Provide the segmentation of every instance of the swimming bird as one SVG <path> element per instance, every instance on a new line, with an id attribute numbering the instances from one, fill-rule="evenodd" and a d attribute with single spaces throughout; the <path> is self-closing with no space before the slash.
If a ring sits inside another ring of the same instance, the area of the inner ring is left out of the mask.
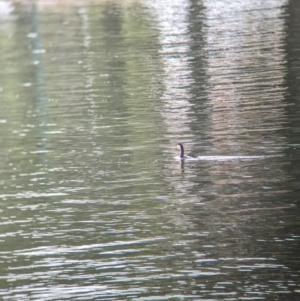
<path id="1" fill-rule="evenodd" d="M 186 155 L 184 155 L 184 148 L 182 144 L 181 143 L 177 143 L 177 142 L 173 144 L 177 147 L 177 149 L 181 150 L 180 151 L 180 158 L 183 159 L 194 158 L 196 157 L 190 154 Z"/>
<path id="2" fill-rule="evenodd" d="M 276 155 L 274 156 L 259 156 L 255 155 L 255 156 L 240 155 L 226 156 L 220 155 L 206 156 L 208 155 L 200 156 L 194 156 L 190 154 L 185 155 L 184 152 L 184 148 L 182 144 L 180 143 L 175 142 L 174 144 L 180 151 L 180 156 L 179 154 L 180 159 L 184 160 L 185 159 L 191 159 L 199 161 L 199 160 L 204 161 L 219 161 L 246 160 L 265 159 L 265 158 L 276 157 Z"/>

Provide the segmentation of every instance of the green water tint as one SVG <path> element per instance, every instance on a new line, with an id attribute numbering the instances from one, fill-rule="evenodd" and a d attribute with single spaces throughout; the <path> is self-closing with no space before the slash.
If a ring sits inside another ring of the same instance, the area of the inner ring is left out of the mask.
<path id="1" fill-rule="evenodd" d="M 176 3 L 143 1 L 128 3 L 109 2 L 80 5 L 3 4 L 0 25 L 1 64 L 0 85 L 1 108 L 0 113 L 0 179 L 1 299 L 6 300 L 231 300 L 239 299 L 276 300 L 299 298 L 299 214 L 297 209 L 299 178 L 299 100 L 298 77 L 299 38 L 298 3 L 288 4 L 284 1 L 225 5 L 223 1 L 203 2 L 203 7 L 195 2 L 180 1 Z M 173 141 L 179 141 L 200 160 L 178 160 Z"/>

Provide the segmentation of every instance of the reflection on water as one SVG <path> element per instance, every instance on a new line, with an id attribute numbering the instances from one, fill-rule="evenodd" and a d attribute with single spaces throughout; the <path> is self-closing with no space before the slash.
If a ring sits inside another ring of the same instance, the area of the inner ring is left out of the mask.
<path id="1" fill-rule="evenodd" d="M 213 144 L 218 150 L 234 152 L 240 149 L 255 150 L 259 149 L 266 152 L 278 152 L 284 146 L 285 140 L 281 132 L 287 122 L 284 109 L 286 105 L 284 101 L 286 87 L 283 86 L 286 74 L 285 55 L 283 50 L 285 42 L 284 21 L 282 17 L 284 11 L 282 6 L 286 4 L 283 0 L 279 7 L 277 2 L 264 2 L 254 1 L 247 3 L 217 1 L 212 4 L 209 0 L 205 8 L 206 22 L 206 41 L 207 63 L 208 97 L 211 106 L 210 125 L 210 131 Z M 254 13 L 257 9 L 261 13 Z"/>
<path id="2" fill-rule="evenodd" d="M 244 2 L 220 1 L 145 1 L 140 2 L 70 3 L 59 5 L 56 1 L 34 4 L 0 2 L 1 81 L 0 152 L 1 266 L 2 270 L 0 295 L 3 300 L 238 300 L 297 300 L 299 293 L 299 214 L 297 209 L 299 185 L 299 123 L 297 111 L 300 94 L 296 84 L 299 73 L 294 56 L 299 53 L 299 23 L 297 15 L 286 12 L 300 10 L 299 5 L 285 1 Z M 172 148 L 172 140 L 181 142 L 197 156 L 197 160 L 176 160 L 176 150 Z"/>
<path id="3" fill-rule="evenodd" d="M 168 138 L 172 139 L 175 134 L 180 137 L 184 137 L 191 140 L 193 134 L 191 133 L 189 124 L 191 120 L 188 115 L 191 110 L 192 103 L 190 103 L 191 93 L 191 85 L 195 82 L 193 80 L 189 54 L 191 41 L 190 35 L 188 27 L 189 2 L 185 0 L 179 1 L 166 1 L 162 3 L 159 1 L 151 1 L 151 5 L 158 23 L 160 48 L 159 50 L 162 67 L 163 77 L 163 94 L 161 98 L 163 105 L 161 109 L 161 113 L 168 128 L 169 133 Z"/>

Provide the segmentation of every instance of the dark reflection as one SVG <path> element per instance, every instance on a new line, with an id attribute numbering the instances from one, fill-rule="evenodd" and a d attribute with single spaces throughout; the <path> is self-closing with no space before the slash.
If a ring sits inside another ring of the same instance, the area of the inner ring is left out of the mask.
<path id="1" fill-rule="evenodd" d="M 184 162 L 185 164 L 184 160 L 180 160 L 181 173 L 184 174 Z"/>
<path id="2" fill-rule="evenodd" d="M 299 114 L 300 110 L 300 91 L 298 83 L 300 65 L 297 58 L 299 55 L 300 37 L 299 30 L 294 29 L 299 28 L 300 24 L 298 16 L 300 12 L 300 6 L 298 2 L 290 0 L 286 8 L 286 30 L 285 34 L 286 46 L 286 60 L 288 71 L 289 71 L 286 77 L 287 95 L 285 101 L 287 104 L 286 111 L 288 123 L 285 133 L 286 139 L 286 145 L 285 152 L 289 162 L 285 167 L 285 170 L 289 177 L 285 184 L 288 190 L 283 196 L 287 203 L 296 205 L 292 209 L 284 211 L 281 217 L 285 222 L 279 230 L 278 233 L 278 237 L 284 237 L 287 233 L 291 233 L 293 237 L 289 243 L 284 246 L 284 251 L 280 255 L 282 262 L 287 265 L 293 274 L 299 267 L 298 256 L 299 242 L 293 239 L 299 235 L 299 229 L 295 225 L 299 223 L 298 198 L 294 196 L 299 194 L 299 187 L 300 175 L 299 171 L 300 165 L 300 142 L 298 132 L 300 128 Z"/>

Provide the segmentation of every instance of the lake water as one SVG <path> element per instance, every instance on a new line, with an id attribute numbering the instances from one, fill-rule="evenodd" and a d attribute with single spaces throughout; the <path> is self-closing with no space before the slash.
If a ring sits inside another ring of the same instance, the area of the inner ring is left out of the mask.
<path id="1" fill-rule="evenodd" d="M 14 2 L 0 1 L 0 214 L 0 300 L 136 300 L 140 301 L 191 300 L 300 300 L 300 216 L 299 212 L 300 160 L 300 1 L 284 0 L 251 1 L 209 0 L 193 0 L 159 1 L 142 0 L 138 1 L 24 1 Z M 187 151 L 199 156 L 196 160 L 179 160 L 174 141 L 183 143 Z"/>

